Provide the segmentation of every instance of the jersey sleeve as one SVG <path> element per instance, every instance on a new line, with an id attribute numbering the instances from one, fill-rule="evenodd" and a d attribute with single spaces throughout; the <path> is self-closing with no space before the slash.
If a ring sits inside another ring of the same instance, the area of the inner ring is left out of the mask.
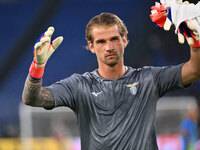
<path id="1" fill-rule="evenodd" d="M 76 77 L 73 75 L 63 80 L 57 82 L 51 85 L 46 87 L 47 88 L 51 91 L 54 97 L 55 103 L 54 109 L 56 107 L 62 106 L 66 106 L 72 109 L 73 110 L 75 110 L 76 106 L 75 96 L 77 91 L 77 89 L 76 91 L 78 85 L 78 81 Z"/>
<path id="2" fill-rule="evenodd" d="M 159 94 L 160 97 L 164 95 L 166 92 L 175 90 L 185 88 L 182 83 L 181 78 L 181 72 L 183 65 L 184 64 L 179 64 L 181 65 L 174 66 L 158 67 L 154 67 L 152 70 L 152 72 L 155 84 L 157 87 Z"/>

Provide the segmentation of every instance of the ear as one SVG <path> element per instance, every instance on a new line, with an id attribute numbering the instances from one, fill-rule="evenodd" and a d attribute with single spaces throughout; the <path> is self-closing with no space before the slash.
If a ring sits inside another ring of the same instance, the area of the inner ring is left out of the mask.
<path id="1" fill-rule="evenodd" d="M 123 37 L 124 46 L 125 48 L 128 44 L 127 34 L 126 33 Z"/>
<path id="2" fill-rule="evenodd" d="M 88 45 L 89 49 L 92 53 L 96 53 L 95 52 L 93 45 L 90 41 L 88 41 Z"/>

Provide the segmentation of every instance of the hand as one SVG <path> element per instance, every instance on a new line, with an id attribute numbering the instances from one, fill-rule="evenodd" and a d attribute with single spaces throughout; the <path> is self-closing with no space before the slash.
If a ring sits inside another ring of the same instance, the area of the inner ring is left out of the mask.
<path id="1" fill-rule="evenodd" d="M 62 42 L 63 41 L 63 37 L 62 36 L 58 37 L 51 43 L 51 37 L 54 31 L 54 27 L 49 27 L 47 31 L 43 34 L 42 35 L 34 46 L 34 52 L 33 50 L 34 55 L 34 59 L 30 67 L 29 72 L 30 76 L 34 78 L 39 79 L 43 76 L 44 70 L 44 68 L 48 60 L 52 54 L 56 49 Z"/>
<path id="2" fill-rule="evenodd" d="M 51 45 L 50 41 L 51 43 L 51 37 L 54 31 L 54 27 L 49 27 L 47 31 L 42 35 L 44 36 L 41 36 L 39 40 L 34 46 L 34 56 L 35 66 L 39 68 L 44 67 L 47 61 L 52 54 L 56 49 L 62 42 L 63 41 L 63 37 L 61 36 L 56 38 L 52 43 Z"/>
<path id="3" fill-rule="evenodd" d="M 169 8 L 164 7 L 166 6 L 159 4 L 161 3 L 155 2 L 155 6 L 152 6 L 151 8 L 151 12 L 150 17 L 152 21 L 153 22 L 155 23 L 157 27 L 161 28 L 165 28 L 163 29 L 167 31 L 171 28 L 172 25 L 171 16 L 171 9 Z"/>
<path id="4" fill-rule="evenodd" d="M 188 43 L 191 47 L 200 47 L 200 43 L 199 34 L 196 28 L 191 22 L 192 21 L 187 20 L 187 21 L 182 22 L 178 28 L 178 39 L 179 43 L 183 44 L 185 40 L 184 41 L 185 37 Z M 193 20 L 194 22 L 194 19 Z"/>
<path id="5" fill-rule="evenodd" d="M 187 41 L 190 46 L 195 47 L 200 47 L 199 38 L 199 33 L 197 29 L 198 28 L 199 30 L 200 26 L 200 17 L 195 17 L 194 18 L 187 20 L 182 21 L 184 22 L 179 23 L 181 24 L 177 27 L 178 31 L 178 39 L 179 43 L 183 44 L 185 40 L 184 41 L 185 37 Z M 180 6 L 184 6 L 184 8 L 188 8 L 185 12 L 188 13 L 191 11 L 193 10 L 191 9 L 196 7 L 191 7 L 192 6 L 196 6 L 192 3 L 190 3 L 187 1 L 181 2 L 183 1 L 179 1 L 175 3 L 179 5 L 178 9 Z M 190 10 L 189 8 L 190 7 Z"/>

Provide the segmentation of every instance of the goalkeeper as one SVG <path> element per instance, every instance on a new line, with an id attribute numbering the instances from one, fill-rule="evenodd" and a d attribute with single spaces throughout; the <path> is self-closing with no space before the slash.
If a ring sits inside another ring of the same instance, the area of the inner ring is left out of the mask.
<path id="1" fill-rule="evenodd" d="M 22 97 L 24 103 L 31 106 L 40 107 L 47 109 L 52 109 L 56 107 L 63 106 L 68 107 L 73 110 L 77 118 L 81 141 L 81 150 L 158 150 L 156 139 L 155 123 L 156 105 L 159 98 L 169 91 L 185 88 L 200 77 L 200 47 L 190 47 L 191 52 L 191 56 L 189 61 L 176 66 L 158 67 L 145 67 L 137 69 L 124 65 L 124 50 L 128 43 L 127 35 L 128 33 L 126 26 L 120 18 L 113 14 L 109 13 L 102 13 L 92 18 L 88 23 L 86 29 L 86 38 L 89 50 L 97 56 L 98 68 L 91 72 L 87 72 L 83 74 L 74 74 L 49 86 L 42 87 L 42 77 L 44 72 L 44 68 L 50 56 L 61 43 L 64 38 L 58 37 L 51 44 L 51 37 L 54 31 L 53 27 L 49 28 L 34 46 L 34 58 L 29 71 L 25 84 Z"/>

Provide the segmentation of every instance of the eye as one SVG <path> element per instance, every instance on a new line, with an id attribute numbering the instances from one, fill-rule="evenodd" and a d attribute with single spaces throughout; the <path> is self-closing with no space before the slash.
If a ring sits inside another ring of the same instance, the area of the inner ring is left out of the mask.
<path id="1" fill-rule="evenodd" d="M 117 37 L 113 37 L 112 36 L 111 41 L 118 41 L 119 39 L 118 35 Z"/>
<path id="2" fill-rule="evenodd" d="M 105 43 L 105 40 L 97 40 L 96 42 L 97 44 L 101 44 Z"/>

